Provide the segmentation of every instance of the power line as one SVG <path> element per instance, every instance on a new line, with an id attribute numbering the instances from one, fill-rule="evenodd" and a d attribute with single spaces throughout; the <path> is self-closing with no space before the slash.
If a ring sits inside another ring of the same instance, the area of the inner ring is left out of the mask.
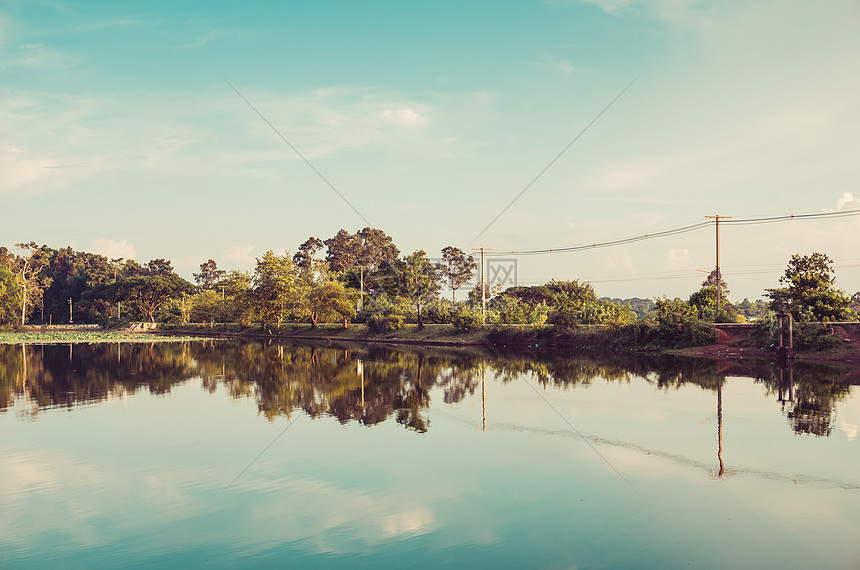
<path id="1" fill-rule="evenodd" d="M 595 242 L 583 245 L 565 247 L 528 250 L 498 250 L 492 253 L 488 252 L 487 256 L 521 256 L 565 253 L 618 246 L 646 240 L 677 235 L 698 230 L 715 222 L 706 221 L 681 227 L 625 238 L 603 242 Z M 835 212 L 826 212 L 799 214 L 792 214 L 762 217 L 729 219 L 721 217 L 721 223 L 736 225 L 755 225 L 782 222 L 796 220 L 840 218 L 860 215 L 860 208 Z"/>
<path id="2" fill-rule="evenodd" d="M 710 222 L 706 221 L 687 226 L 626 238 L 604 242 L 595 242 L 591 244 L 567 247 L 517 251 L 512 250 L 508 251 L 500 251 L 486 254 L 490 256 L 521 255 L 539 255 L 555 253 L 562 253 L 617 246 L 655 238 L 664 237 L 681 234 L 693 231 L 709 226 Z"/>

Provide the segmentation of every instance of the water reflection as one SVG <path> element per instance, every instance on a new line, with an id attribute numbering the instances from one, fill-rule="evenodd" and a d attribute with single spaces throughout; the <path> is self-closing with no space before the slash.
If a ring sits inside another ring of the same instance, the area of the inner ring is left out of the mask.
<path id="1" fill-rule="evenodd" d="M 135 343 L 60 345 L 0 345 L 0 413 L 16 406 L 20 414 L 32 418 L 48 407 L 70 407 L 128 395 L 144 389 L 155 394 L 166 394 L 176 385 L 198 377 L 210 393 L 223 385 L 233 398 L 254 398 L 260 411 L 269 420 L 302 412 L 314 417 L 329 415 L 344 423 L 377 424 L 391 418 L 408 429 L 423 433 L 431 427 L 427 416 L 432 390 L 441 390 L 443 402 L 453 404 L 475 394 L 480 384 L 482 404 L 482 429 L 486 429 L 486 377 L 488 372 L 505 384 L 526 375 L 542 386 L 563 389 L 586 387 L 596 381 L 628 383 L 634 378 L 643 378 L 664 392 L 692 384 L 717 395 L 718 441 L 719 478 L 726 474 L 722 446 L 723 413 L 722 387 L 728 376 L 754 377 L 780 406 L 792 429 L 798 434 L 830 437 L 836 418 L 836 404 L 848 398 L 852 386 L 860 383 L 860 371 L 848 367 L 799 363 L 784 369 L 765 363 L 743 363 L 642 355 L 568 355 L 513 352 L 501 355 L 475 350 L 393 349 L 385 346 L 329 347 L 280 343 L 202 341 L 198 342 L 139 344 Z"/>

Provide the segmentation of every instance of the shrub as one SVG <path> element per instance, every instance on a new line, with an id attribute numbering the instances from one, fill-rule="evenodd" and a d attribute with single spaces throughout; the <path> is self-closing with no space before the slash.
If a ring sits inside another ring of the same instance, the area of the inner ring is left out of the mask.
<path id="1" fill-rule="evenodd" d="M 403 315 L 395 313 L 390 313 L 388 314 L 371 314 L 367 317 L 366 325 L 372 332 L 381 333 L 389 332 L 401 329 L 404 324 L 404 319 Z"/>
<path id="2" fill-rule="evenodd" d="M 456 330 L 463 332 L 467 332 L 479 329 L 482 325 L 481 314 L 466 310 L 455 316 L 452 320 L 452 324 Z"/>

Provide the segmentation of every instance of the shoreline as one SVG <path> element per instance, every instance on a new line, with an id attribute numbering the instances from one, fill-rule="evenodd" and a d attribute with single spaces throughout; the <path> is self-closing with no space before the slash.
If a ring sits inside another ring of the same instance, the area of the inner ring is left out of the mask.
<path id="1" fill-rule="evenodd" d="M 587 350 L 608 353 L 635 353 L 656 355 L 685 356 L 726 360 L 777 360 L 776 350 L 753 345 L 749 337 L 753 325 L 712 325 L 717 331 L 716 342 L 703 346 L 679 349 L 635 347 L 613 348 L 606 345 L 605 329 L 595 327 L 573 332 L 556 331 L 548 327 L 514 326 L 485 328 L 461 333 L 448 324 L 428 324 L 420 331 L 416 325 L 408 325 L 396 331 L 375 333 L 358 323 L 345 328 L 340 325 L 320 324 L 315 329 L 306 324 L 290 324 L 272 332 L 257 326 L 245 327 L 235 324 L 160 325 L 142 330 L 136 323 L 124 329 L 102 330 L 89 326 L 62 325 L 53 327 L 35 326 L 12 332 L 0 333 L 0 344 L 94 343 L 105 342 L 177 342 L 186 340 L 277 339 L 332 343 L 351 343 L 438 347 L 489 348 Z M 835 335 L 842 338 L 844 344 L 836 350 L 827 352 L 796 352 L 794 361 L 828 362 L 860 365 L 860 323 L 837 323 L 830 326 Z"/>

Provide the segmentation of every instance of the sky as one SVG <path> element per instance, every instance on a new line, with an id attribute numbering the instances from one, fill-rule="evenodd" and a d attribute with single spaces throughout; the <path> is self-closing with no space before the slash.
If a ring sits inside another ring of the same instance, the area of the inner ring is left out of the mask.
<path id="1" fill-rule="evenodd" d="M 403 254 L 422 249 L 435 258 L 445 246 L 501 252 L 586 245 L 647 234 L 705 221 L 708 214 L 744 218 L 860 209 L 860 2 L 847 0 L 813 3 L 801 0 L 699 2 L 691 0 L 379 1 L 223 2 L 0 0 L 0 246 L 30 241 L 140 261 L 167 257 L 186 279 L 210 257 L 223 269 L 250 270 L 265 251 L 293 251 L 311 235 L 325 240 L 342 228 L 354 232 L 369 225 L 388 232 Z M 600 297 L 687 297 L 715 265 L 714 226 L 683 234 L 583 252 L 494 259 L 516 259 L 516 283 L 530 286 L 553 278 L 589 280 Z M 734 300 L 761 298 L 777 282 L 792 254 L 826 253 L 835 262 L 837 286 L 850 294 L 860 289 L 859 216 L 720 227 L 720 266 Z"/>

